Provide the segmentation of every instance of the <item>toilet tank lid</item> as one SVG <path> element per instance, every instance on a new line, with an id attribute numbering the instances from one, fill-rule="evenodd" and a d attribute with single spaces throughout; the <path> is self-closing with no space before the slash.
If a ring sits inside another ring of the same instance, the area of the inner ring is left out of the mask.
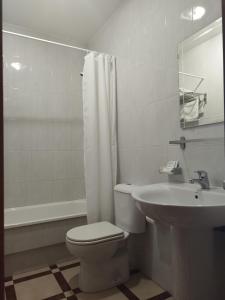
<path id="1" fill-rule="evenodd" d="M 120 192 L 123 193 L 131 194 L 135 188 L 136 189 L 138 187 L 137 185 L 127 184 L 119 184 L 115 186 L 114 187 L 114 191 Z"/>

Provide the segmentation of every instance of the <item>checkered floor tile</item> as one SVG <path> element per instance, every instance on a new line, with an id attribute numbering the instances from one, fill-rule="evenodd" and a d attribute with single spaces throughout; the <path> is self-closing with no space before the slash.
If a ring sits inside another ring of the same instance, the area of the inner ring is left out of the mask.
<path id="1" fill-rule="evenodd" d="M 164 291 L 156 284 L 139 273 L 132 274 L 130 280 L 126 283 L 104 291 L 96 293 L 83 293 L 78 287 L 78 277 L 80 266 L 79 262 L 77 260 L 48 266 L 44 268 L 25 273 L 14 275 L 5 279 L 5 288 L 6 300 L 84 300 L 124 300 L 128 299 L 133 300 L 172 300 L 172 299 L 169 293 Z"/>

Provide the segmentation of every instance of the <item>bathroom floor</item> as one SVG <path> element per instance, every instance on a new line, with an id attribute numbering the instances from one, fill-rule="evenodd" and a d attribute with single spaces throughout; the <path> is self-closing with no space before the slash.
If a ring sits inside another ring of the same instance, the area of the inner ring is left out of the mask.
<path id="1" fill-rule="evenodd" d="M 5 290 L 6 300 L 66 300 L 64 299 L 73 300 L 101 300 L 105 299 L 110 300 L 124 300 L 128 299 L 133 300 L 172 300 L 172 299 L 169 293 L 165 291 L 152 281 L 137 272 L 132 274 L 130 280 L 125 284 L 120 285 L 114 288 L 98 293 L 86 294 L 80 291 L 78 287 L 79 261 L 75 260 L 49 266 L 30 272 L 15 275 L 12 277 L 5 278 Z"/>

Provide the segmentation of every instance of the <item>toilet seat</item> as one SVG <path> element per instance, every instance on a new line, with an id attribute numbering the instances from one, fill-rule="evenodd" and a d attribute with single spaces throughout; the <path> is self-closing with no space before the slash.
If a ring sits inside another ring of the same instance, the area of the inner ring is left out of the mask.
<path id="1" fill-rule="evenodd" d="M 68 231 L 66 237 L 67 241 L 74 244 L 81 245 L 91 245 L 110 241 L 123 239 L 128 235 L 123 230 L 116 226 L 108 222 L 97 222 L 99 223 L 95 223 L 82 226 L 76 227 Z"/>

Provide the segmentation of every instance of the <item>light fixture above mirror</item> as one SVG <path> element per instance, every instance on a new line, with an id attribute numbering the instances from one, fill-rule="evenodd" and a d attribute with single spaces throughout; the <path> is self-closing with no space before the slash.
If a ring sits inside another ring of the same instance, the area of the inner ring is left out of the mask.
<path id="1" fill-rule="evenodd" d="M 206 12 L 206 9 L 204 7 L 200 6 L 196 6 L 194 7 L 193 7 L 182 12 L 181 15 L 181 19 L 187 20 L 190 21 L 196 21 L 202 19 Z"/>

